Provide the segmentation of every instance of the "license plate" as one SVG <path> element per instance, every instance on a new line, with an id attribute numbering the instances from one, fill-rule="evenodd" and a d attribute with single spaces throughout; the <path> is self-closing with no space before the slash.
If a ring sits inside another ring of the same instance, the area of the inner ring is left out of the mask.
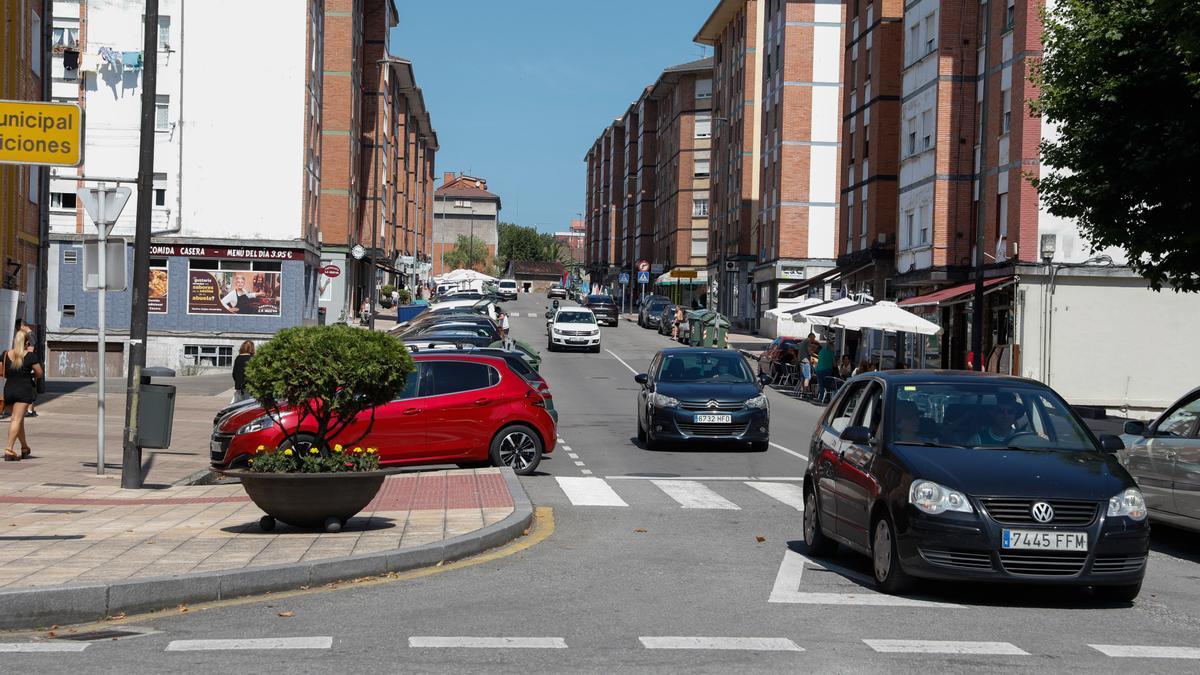
<path id="1" fill-rule="evenodd" d="M 586 344 L 588 341 L 584 339 L 568 339 L 568 343 L 573 344 Z"/>
<path id="2" fill-rule="evenodd" d="M 1088 551 L 1087 533 L 1081 532 L 1058 532 L 1048 531 L 1003 529 L 1002 548 L 1007 549 L 1045 550 L 1060 551 Z"/>
<path id="3" fill-rule="evenodd" d="M 218 441 L 210 441 L 210 453 L 211 457 L 215 459 L 219 459 L 223 458 L 224 454 L 224 450 L 221 445 Z"/>
<path id="4" fill-rule="evenodd" d="M 732 422 L 732 416 L 727 414 L 699 414 L 694 417 L 695 423 L 703 423 L 728 424 Z"/>

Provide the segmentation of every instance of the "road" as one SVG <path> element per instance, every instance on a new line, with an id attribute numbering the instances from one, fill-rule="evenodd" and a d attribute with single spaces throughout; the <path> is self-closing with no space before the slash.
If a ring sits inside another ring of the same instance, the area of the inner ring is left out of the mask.
<path id="1" fill-rule="evenodd" d="M 244 670 L 474 672 L 777 672 L 802 669 L 817 672 L 1007 671 L 1194 672 L 1200 658 L 1200 550 L 1195 536 L 1158 527 L 1144 591 L 1133 606 L 1102 605 L 1085 591 L 929 584 L 911 599 L 879 595 L 869 585 L 867 561 L 844 551 L 829 559 L 808 560 L 801 538 L 799 479 L 806 465 L 802 454 L 821 409 L 772 392 L 772 446 L 764 453 L 742 448 L 679 448 L 651 453 L 635 443 L 634 377 L 669 340 L 629 323 L 604 330 L 601 354 L 546 353 L 543 368 L 560 410 L 560 448 L 542 464 L 542 474 L 522 479 L 535 504 L 553 509 L 552 533 L 545 519 L 536 533 L 550 536 L 509 555 L 423 577 L 219 605 L 136 622 L 151 635 L 93 643 L 77 653 L 0 654 L 4 671 L 108 672 L 229 668 Z M 513 334 L 542 345 L 544 299 L 524 297 L 511 304 Z"/>

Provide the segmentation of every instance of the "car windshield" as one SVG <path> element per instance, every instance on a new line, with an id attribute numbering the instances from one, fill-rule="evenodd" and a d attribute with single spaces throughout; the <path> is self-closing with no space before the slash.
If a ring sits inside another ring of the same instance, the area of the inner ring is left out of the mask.
<path id="1" fill-rule="evenodd" d="M 1087 452 L 1097 452 L 1095 443 L 1063 401 L 1049 389 L 1017 382 L 993 381 L 985 384 L 957 383 L 904 384 L 893 389 L 892 418 L 892 438 L 895 443 L 953 446 L 981 449 L 1004 449 L 1013 448 Z"/>
<path id="2" fill-rule="evenodd" d="M 660 382 L 675 383 L 692 382 L 733 384 L 738 383 L 748 383 L 752 381 L 752 373 L 739 353 L 687 353 L 665 354 L 658 377 Z"/>
<path id="3" fill-rule="evenodd" d="M 595 324 L 594 316 L 589 312 L 571 312 L 566 311 L 559 312 L 555 320 L 556 323 L 586 324 Z"/>
<path id="4" fill-rule="evenodd" d="M 648 306 L 648 311 L 653 312 L 661 312 L 667 303 L 660 301 L 652 301 Z"/>
<path id="5" fill-rule="evenodd" d="M 587 299 L 588 304 L 614 304 L 613 300 L 610 296 L 600 295 L 589 295 Z"/>

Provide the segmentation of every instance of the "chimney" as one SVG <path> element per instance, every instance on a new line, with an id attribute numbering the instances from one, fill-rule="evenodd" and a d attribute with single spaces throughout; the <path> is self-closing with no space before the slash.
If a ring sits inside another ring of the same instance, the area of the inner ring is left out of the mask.
<path id="1" fill-rule="evenodd" d="M 443 187 L 447 185 L 452 182 L 455 178 L 454 172 L 443 172 Z"/>

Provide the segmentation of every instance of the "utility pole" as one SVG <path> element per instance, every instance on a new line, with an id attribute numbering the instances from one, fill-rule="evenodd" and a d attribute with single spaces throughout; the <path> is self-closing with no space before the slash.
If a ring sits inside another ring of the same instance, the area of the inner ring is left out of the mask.
<path id="1" fill-rule="evenodd" d="M 972 305 L 972 325 L 971 348 L 974 357 L 973 370 L 984 371 L 983 339 L 984 325 L 984 256 L 985 238 L 984 223 L 986 214 L 985 205 L 985 176 L 988 136 L 987 121 L 988 117 L 989 93 L 988 81 L 990 22 L 991 4 L 986 4 L 981 11 L 983 93 L 981 101 L 980 126 L 980 150 L 977 177 L 979 189 L 976 223 L 976 237 L 974 266 L 975 278 Z"/>
<path id="2" fill-rule="evenodd" d="M 146 360 L 146 343 L 148 330 L 149 254 L 151 234 L 152 188 L 154 165 L 155 118 L 158 40 L 159 0 L 146 0 L 144 15 L 142 88 L 134 256 L 132 287 L 132 306 L 129 341 L 129 358 L 121 486 L 127 489 L 142 488 L 141 449 L 138 434 L 138 417 L 141 376 Z M 99 354 L 101 365 L 104 354 Z"/>

